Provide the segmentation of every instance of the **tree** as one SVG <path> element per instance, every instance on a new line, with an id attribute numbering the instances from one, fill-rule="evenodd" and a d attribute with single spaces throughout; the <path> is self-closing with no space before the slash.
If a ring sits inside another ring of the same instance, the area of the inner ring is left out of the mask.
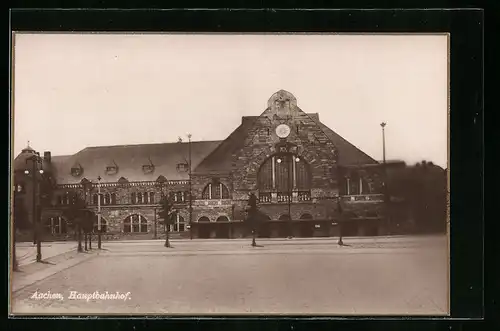
<path id="1" fill-rule="evenodd" d="M 173 209 L 174 205 L 173 200 L 167 196 L 163 196 L 160 201 L 160 206 L 159 217 L 162 219 L 159 223 L 164 225 L 165 229 L 166 236 L 165 247 L 171 248 L 169 240 L 169 229 L 170 225 L 174 223 L 175 218 L 177 214 L 177 210 Z"/>
<path id="2" fill-rule="evenodd" d="M 93 225 L 94 213 L 90 210 L 87 209 L 87 204 L 83 198 L 75 194 L 69 207 L 63 213 L 64 217 L 68 220 L 68 223 L 73 225 L 78 235 L 78 252 L 82 252 L 82 232 L 83 230 L 86 234 Z"/>
<path id="3" fill-rule="evenodd" d="M 247 211 L 247 216 L 245 220 L 250 228 L 252 232 L 252 247 L 256 247 L 257 246 L 255 238 L 256 237 L 256 233 L 257 225 L 259 222 L 259 213 L 257 203 L 257 198 L 253 192 L 249 195 Z"/>
<path id="4" fill-rule="evenodd" d="M 13 256 L 12 260 L 13 266 L 13 270 L 16 271 L 18 270 L 18 265 L 16 255 L 16 234 L 17 230 L 23 230 L 28 229 L 32 226 L 28 220 L 28 214 L 22 200 L 15 195 L 14 198 L 12 215 L 13 225 L 13 236 L 12 240 L 13 244 Z"/>

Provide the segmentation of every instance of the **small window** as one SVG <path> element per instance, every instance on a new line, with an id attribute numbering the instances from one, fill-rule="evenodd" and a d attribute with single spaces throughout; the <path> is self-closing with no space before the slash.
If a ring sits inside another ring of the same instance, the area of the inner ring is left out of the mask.
<path id="1" fill-rule="evenodd" d="M 71 167 L 71 172 L 72 176 L 76 177 L 81 176 L 83 172 L 81 168 L 79 167 L 73 167 L 72 169 Z"/>
<path id="2" fill-rule="evenodd" d="M 142 169 L 145 174 L 152 173 L 154 172 L 154 166 L 150 164 L 146 165 L 144 165 L 143 164 Z"/>
<path id="3" fill-rule="evenodd" d="M 116 203 L 116 195 L 117 194 L 113 193 L 111 195 L 111 204 L 115 205 Z"/>
<path id="4" fill-rule="evenodd" d="M 106 168 L 106 172 L 108 175 L 115 174 L 116 174 L 118 169 L 117 168 L 116 166 L 107 166 Z"/>
<path id="5" fill-rule="evenodd" d="M 136 204 L 136 193 L 131 193 L 131 204 Z"/>
<path id="6" fill-rule="evenodd" d="M 177 170 L 181 172 L 185 172 L 188 171 L 188 167 L 189 168 L 187 163 L 178 163 L 177 166 Z"/>

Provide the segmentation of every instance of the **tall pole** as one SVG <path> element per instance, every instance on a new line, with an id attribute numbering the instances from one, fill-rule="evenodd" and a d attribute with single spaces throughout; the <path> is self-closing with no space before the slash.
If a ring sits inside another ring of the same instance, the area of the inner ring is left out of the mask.
<path id="1" fill-rule="evenodd" d="M 191 151 L 191 139 L 192 135 L 188 133 L 188 150 L 189 156 L 188 154 L 189 160 L 188 159 L 189 173 L 189 224 L 190 228 L 189 230 L 190 234 L 190 238 L 192 241 L 193 237 L 192 226 L 192 163 L 191 156 L 192 158 Z"/>
<path id="2" fill-rule="evenodd" d="M 99 175 L 97 179 L 98 181 L 98 223 L 98 249 L 101 249 L 101 197 L 100 184 L 101 178 Z"/>
<path id="3" fill-rule="evenodd" d="M 157 209 L 155 206 L 154 211 L 154 239 L 157 239 Z"/>
<path id="4" fill-rule="evenodd" d="M 288 189 L 289 187 L 288 196 L 288 201 L 289 231 L 289 236 L 293 238 L 293 230 L 291 212 L 292 189 L 292 179 L 291 172 L 293 171 L 292 166 L 293 168 L 293 155 L 290 154 L 286 156 L 288 167 Z"/>
<path id="5" fill-rule="evenodd" d="M 33 217 L 34 237 L 34 242 L 37 246 L 36 262 L 41 262 L 42 258 L 41 253 L 41 235 L 40 230 L 41 206 L 41 202 L 38 196 L 37 187 L 38 182 L 37 181 L 37 167 L 38 163 L 41 159 L 38 155 L 34 155 L 25 162 L 28 163 L 28 160 L 32 161 L 32 168 L 31 172 L 32 180 L 32 213 Z M 30 171 L 25 169 L 25 174 L 29 175 Z M 38 171 L 42 174 L 43 172 L 43 168 Z"/>
<path id="6" fill-rule="evenodd" d="M 36 224 L 37 251 L 36 260 L 37 262 L 41 262 L 42 258 L 41 253 L 41 247 L 40 220 L 40 216 L 41 216 L 39 212 L 40 206 L 37 206 L 41 203 L 37 203 L 37 169 L 38 159 L 35 155 L 33 158 L 33 193 L 34 215 L 34 220 Z"/>
<path id="7" fill-rule="evenodd" d="M 388 206 L 389 202 L 388 195 L 387 178 L 386 161 L 386 157 L 385 136 L 385 128 L 386 124 L 387 123 L 383 122 L 380 124 L 382 128 L 383 150 L 383 169 L 384 185 L 383 189 L 384 189 L 383 195 L 384 193 L 384 200 L 386 211 L 386 221 L 389 222 L 389 210 Z"/>

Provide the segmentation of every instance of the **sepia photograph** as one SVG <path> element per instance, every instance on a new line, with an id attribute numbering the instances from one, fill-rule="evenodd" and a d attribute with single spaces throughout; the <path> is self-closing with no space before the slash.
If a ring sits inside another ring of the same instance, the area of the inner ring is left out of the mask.
<path id="1" fill-rule="evenodd" d="M 288 33 L 277 34 L 183 33 L 12 33 L 11 128 L 9 313 L 13 316 L 38 315 L 140 315 L 189 316 L 267 315 L 292 316 L 446 316 L 450 315 L 449 200 L 449 34 L 328 34 Z"/>

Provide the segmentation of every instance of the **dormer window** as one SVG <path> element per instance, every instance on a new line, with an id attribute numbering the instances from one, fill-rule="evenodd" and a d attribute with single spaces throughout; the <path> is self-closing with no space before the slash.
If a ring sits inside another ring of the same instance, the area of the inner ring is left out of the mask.
<path id="1" fill-rule="evenodd" d="M 142 169 L 145 174 L 152 173 L 154 172 L 154 165 L 144 165 L 143 164 Z"/>
<path id="2" fill-rule="evenodd" d="M 155 167 L 153 163 L 149 157 L 148 159 L 148 163 L 143 165 L 142 168 L 144 174 L 146 174 L 153 173 L 155 168 Z"/>
<path id="3" fill-rule="evenodd" d="M 118 167 L 114 161 L 111 162 L 111 163 L 106 166 L 106 174 L 109 175 L 113 175 L 117 173 L 118 171 Z"/>
<path id="4" fill-rule="evenodd" d="M 117 167 L 113 166 L 109 166 L 107 167 L 106 168 L 106 172 L 108 173 L 112 172 L 116 172 L 117 171 Z"/>
<path id="5" fill-rule="evenodd" d="M 83 174 L 83 170 L 82 166 L 78 163 L 76 163 L 71 169 L 71 175 L 75 177 L 78 177 L 82 175 Z"/>
<path id="6" fill-rule="evenodd" d="M 188 171 L 189 166 L 188 163 L 178 163 L 177 166 L 177 171 L 181 172 L 185 172 Z"/>

